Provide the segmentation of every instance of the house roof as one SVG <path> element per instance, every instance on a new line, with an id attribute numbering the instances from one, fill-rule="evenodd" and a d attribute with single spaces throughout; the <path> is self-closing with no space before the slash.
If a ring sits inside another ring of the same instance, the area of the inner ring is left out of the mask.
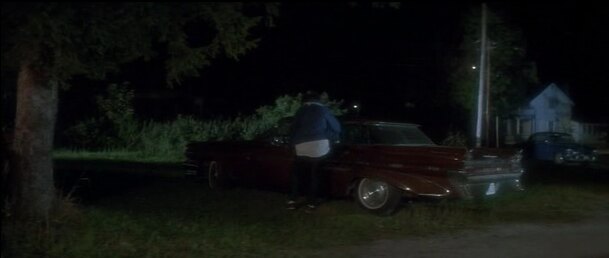
<path id="1" fill-rule="evenodd" d="M 555 83 L 550 83 L 544 90 L 529 102 L 529 106 L 530 105 L 534 103 L 537 103 L 545 99 L 554 97 L 558 99 L 560 102 L 569 104 L 570 105 L 574 105 L 574 103 L 569 96 L 562 91 Z"/>

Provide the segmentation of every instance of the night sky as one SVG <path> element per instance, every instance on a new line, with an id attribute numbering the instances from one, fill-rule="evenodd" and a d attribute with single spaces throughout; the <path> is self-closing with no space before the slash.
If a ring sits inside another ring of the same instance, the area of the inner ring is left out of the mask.
<path id="1" fill-rule="evenodd" d="M 252 114 L 257 107 L 270 104 L 279 96 L 309 90 L 327 91 L 332 99 L 343 99 L 346 103 L 357 102 L 362 105 L 362 114 L 369 117 L 414 122 L 429 128 L 451 126 L 456 116 L 447 105 L 431 104 L 447 83 L 446 58 L 455 55 L 461 40 L 459 20 L 469 7 L 466 3 L 450 2 L 424 3 L 402 3 L 400 10 L 357 7 L 350 7 L 344 3 L 329 4 L 283 3 L 276 28 L 266 28 L 257 30 L 262 40 L 258 47 L 236 61 L 220 58 L 202 72 L 200 77 L 185 80 L 182 85 L 170 90 L 164 85 L 163 68 L 159 62 L 140 62 L 124 66 L 123 74 L 109 78 L 113 83 L 128 79 L 136 89 L 136 113 L 144 118 L 171 119 L 178 113 L 192 114 L 202 118 L 229 117 L 238 114 Z M 575 103 L 575 119 L 591 122 L 608 122 L 609 114 L 606 104 L 609 84 L 609 37 L 608 23 L 609 9 L 600 5 L 559 3 L 532 4 L 524 3 L 489 4 L 489 8 L 522 27 L 527 43 L 528 57 L 537 63 L 541 84 L 532 93 L 553 82 L 568 91 Z M 94 94 L 102 93 L 107 82 L 87 82 L 101 87 L 76 87 L 65 93 L 60 106 L 60 122 L 76 119 L 67 112 L 73 109 L 84 110 L 83 105 L 91 105 Z"/>

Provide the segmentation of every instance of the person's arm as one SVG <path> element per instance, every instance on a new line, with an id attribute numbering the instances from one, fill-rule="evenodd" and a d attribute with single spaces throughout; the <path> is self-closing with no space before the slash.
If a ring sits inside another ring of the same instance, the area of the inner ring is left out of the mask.
<path id="1" fill-rule="evenodd" d="M 302 108 L 295 113 L 294 117 L 290 126 L 289 133 L 289 144 L 292 145 L 294 144 L 294 140 L 296 137 L 296 131 L 300 126 L 300 122 L 302 110 Z"/>
<path id="2" fill-rule="evenodd" d="M 341 127 L 340 123 L 337 119 L 331 112 L 329 109 L 326 109 L 326 113 L 325 115 L 327 123 L 329 126 L 329 133 L 331 134 L 332 138 L 333 141 L 338 140 L 341 131 Z"/>

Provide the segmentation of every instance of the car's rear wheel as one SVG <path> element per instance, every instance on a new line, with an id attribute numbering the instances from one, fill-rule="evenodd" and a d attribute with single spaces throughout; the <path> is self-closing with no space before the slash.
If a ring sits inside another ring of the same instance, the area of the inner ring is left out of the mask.
<path id="1" fill-rule="evenodd" d="M 361 207 L 373 213 L 380 215 L 390 215 L 395 212 L 399 204 L 401 197 L 399 190 L 393 186 L 383 181 L 366 178 L 363 178 L 358 181 L 354 194 L 355 199 Z"/>
<path id="2" fill-rule="evenodd" d="M 223 172 L 221 163 L 216 161 L 211 161 L 208 167 L 208 185 L 210 189 L 220 189 L 226 187 L 227 183 L 226 184 L 225 176 Z"/>

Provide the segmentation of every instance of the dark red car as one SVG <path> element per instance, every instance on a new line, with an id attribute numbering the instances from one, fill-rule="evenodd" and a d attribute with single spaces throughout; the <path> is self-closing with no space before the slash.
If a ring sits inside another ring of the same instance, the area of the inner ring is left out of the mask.
<path id="1" fill-rule="evenodd" d="M 474 198 L 494 195 L 504 191 L 522 190 L 520 183 L 520 178 L 523 172 L 521 165 L 521 153 L 515 150 L 485 149 L 470 149 L 435 145 L 415 124 L 362 120 L 342 121 L 343 129 L 340 142 L 335 143 L 333 151 L 322 167 L 328 177 L 327 193 L 331 196 L 353 196 L 360 206 L 370 211 L 381 214 L 391 214 L 396 208 L 403 197 L 413 198 L 422 197 L 447 198 Z M 214 188 L 231 183 L 238 183 L 279 190 L 287 193 L 289 186 L 289 176 L 294 158 L 293 150 L 287 143 L 287 129 L 289 124 L 285 122 L 252 141 L 216 142 L 193 142 L 187 145 L 185 164 L 187 168 L 187 175 L 207 177 L 210 188 Z"/>

